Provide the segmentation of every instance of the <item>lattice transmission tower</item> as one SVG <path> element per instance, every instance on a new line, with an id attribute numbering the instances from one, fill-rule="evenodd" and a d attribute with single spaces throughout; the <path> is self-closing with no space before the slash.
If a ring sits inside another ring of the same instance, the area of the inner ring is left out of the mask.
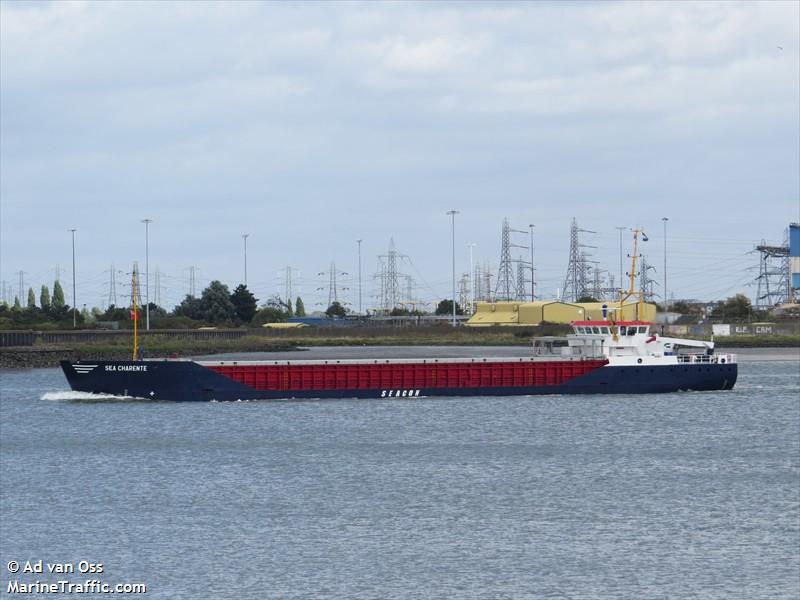
<path id="1" fill-rule="evenodd" d="M 416 283 L 412 275 L 401 275 L 405 282 L 404 298 L 399 303 L 407 307 L 411 306 L 414 310 L 419 301 L 418 301 L 416 293 Z"/>
<path id="2" fill-rule="evenodd" d="M 293 301 L 294 293 L 294 273 L 296 269 L 290 266 L 287 266 L 283 269 L 284 273 L 284 297 L 287 304 Z"/>
<path id="3" fill-rule="evenodd" d="M 568 267 L 563 287 L 562 298 L 566 301 L 576 302 L 580 297 L 588 295 L 588 274 L 591 268 L 590 257 L 584 249 L 596 247 L 580 243 L 580 233 L 596 233 L 596 232 L 579 228 L 577 220 L 573 218 L 570 231 L 570 246 Z"/>
<path id="4" fill-rule="evenodd" d="M 349 273 L 342 271 L 337 271 L 335 262 L 331 261 L 329 271 L 317 273 L 318 275 L 323 276 L 327 275 L 329 279 L 328 288 L 328 299 L 327 306 L 330 307 L 335 302 L 342 304 L 346 303 L 339 301 L 339 292 L 349 289 L 345 287 L 340 288 L 337 280 L 337 276 L 345 276 Z M 321 287 L 317 290 L 322 290 L 325 288 Z"/>
<path id="5" fill-rule="evenodd" d="M 379 255 L 380 273 L 378 276 L 380 279 L 380 309 L 387 313 L 400 306 L 401 302 L 400 286 L 399 282 L 398 261 L 403 256 L 396 251 L 395 246 L 394 239 L 391 237 L 387 255 Z"/>
<path id="6" fill-rule="evenodd" d="M 195 266 L 189 266 L 188 269 L 188 296 L 194 298 L 197 294 L 197 280 L 200 273 L 200 269 Z"/>
<path id="7" fill-rule="evenodd" d="M 525 262 L 521 259 L 512 257 L 511 248 L 529 249 L 526 245 L 514 244 L 511 237 L 513 233 L 528 234 L 526 231 L 516 230 L 511 227 L 508 218 L 504 218 L 502 227 L 500 265 L 498 271 L 494 296 L 497 301 L 507 301 L 524 299 L 526 291 L 523 274 L 523 282 L 520 287 L 519 267 L 514 265 Z"/>
<path id="8" fill-rule="evenodd" d="M 590 273 L 592 282 L 590 290 L 591 296 L 596 299 L 616 299 L 619 293 L 619 289 L 615 287 L 615 278 L 613 274 L 606 270 L 600 268 L 599 263 L 592 261 L 592 265 Z"/>
<path id="9" fill-rule="evenodd" d="M 154 303 L 158 306 L 162 306 L 161 291 L 161 275 L 160 270 L 158 266 L 156 266 L 154 282 L 155 286 Z"/>
<path id="10" fill-rule="evenodd" d="M 647 303 L 648 302 L 653 302 L 655 296 L 654 285 L 658 285 L 655 279 L 650 278 L 649 274 L 650 270 L 655 271 L 655 267 L 648 264 L 646 257 L 642 255 L 640 259 L 640 267 L 639 276 L 640 292 Z"/>
<path id="11" fill-rule="evenodd" d="M 479 263 L 475 262 L 474 269 L 472 274 L 473 288 L 473 296 L 475 301 L 480 301 L 485 300 L 483 290 L 482 271 Z"/>
<path id="12" fill-rule="evenodd" d="M 526 292 L 529 288 L 529 282 L 530 280 L 527 275 L 531 265 L 520 259 L 517 263 L 517 284 L 516 282 L 517 294 L 516 299 L 521 300 L 525 300 L 525 296 Z"/>
<path id="13" fill-rule="evenodd" d="M 113 264 L 111 264 L 110 270 L 108 302 L 108 306 L 117 305 L 116 277 L 116 272 L 115 268 Z"/>
<path id="14" fill-rule="evenodd" d="M 468 273 L 463 273 L 458 282 L 458 303 L 462 310 L 469 312 L 470 310 L 470 277 Z"/>
<path id="15" fill-rule="evenodd" d="M 755 249 L 759 254 L 759 274 L 756 279 L 757 283 L 756 308 L 763 310 L 788 302 L 790 297 L 790 261 L 789 254 L 788 231 L 784 235 L 784 242 L 782 246 L 767 245 L 764 240 Z"/>

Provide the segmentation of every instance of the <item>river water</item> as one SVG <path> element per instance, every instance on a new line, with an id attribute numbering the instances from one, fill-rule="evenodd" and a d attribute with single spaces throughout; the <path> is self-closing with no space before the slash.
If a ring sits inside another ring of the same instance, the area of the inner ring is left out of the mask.
<path id="1" fill-rule="evenodd" d="M 368 400 L 180 404 L 91 400 L 70 392 L 61 372 L 53 369 L 2 372 L 0 409 L 0 595 L 7 596 L 11 581 L 145 583 L 148 598 L 400 599 L 411 598 L 505 599 L 702 598 L 800 598 L 800 363 L 791 355 L 751 355 L 741 363 L 738 385 L 732 391 L 639 396 Z M 103 563 L 103 574 L 9 574 L 8 561 L 40 561 L 46 563 Z"/>

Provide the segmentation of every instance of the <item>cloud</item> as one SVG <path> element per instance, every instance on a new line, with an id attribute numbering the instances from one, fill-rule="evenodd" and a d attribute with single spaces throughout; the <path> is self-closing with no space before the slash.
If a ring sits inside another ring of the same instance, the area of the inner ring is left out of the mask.
<path id="1" fill-rule="evenodd" d="M 768 237 L 796 212 L 800 51 L 798 3 L 272 3 L 53 2 L 0 4 L 0 192 L 3 204 L 1 268 L 45 273 L 63 248 L 58 236 L 66 221 L 79 222 L 84 237 L 118 226 L 126 233 L 102 238 L 112 250 L 96 253 L 96 272 L 110 253 L 129 263 L 141 250 L 135 225 L 145 212 L 176 239 L 161 267 L 179 272 L 192 262 L 206 261 L 205 273 L 223 279 L 236 272 L 241 231 L 252 230 L 252 251 L 271 272 L 290 263 L 309 273 L 323 269 L 332 255 L 353 253 L 348 238 L 368 238 L 364 256 L 384 249 L 391 234 L 426 258 L 417 258 L 429 281 L 445 280 L 442 259 L 449 251 L 444 212 L 453 206 L 462 210 L 460 235 L 479 243 L 483 258 L 497 260 L 499 224 L 504 216 L 541 223 L 542 258 L 552 255 L 552 273 L 565 269 L 564 233 L 572 216 L 583 215 L 586 228 L 611 230 L 623 220 L 641 224 L 668 209 L 676 227 L 695 228 L 712 220 L 744 239 Z M 729 207 L 757 199 L 771 208 L 745 224 Z M 49 232 L 35 251 L 22 252 L 33 231 Z"/>

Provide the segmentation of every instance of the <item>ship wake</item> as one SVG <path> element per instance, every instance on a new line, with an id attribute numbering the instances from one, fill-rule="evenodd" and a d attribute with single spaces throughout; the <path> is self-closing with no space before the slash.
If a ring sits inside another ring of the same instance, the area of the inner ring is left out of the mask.
<path id="1" fill-rule="evenodd" d="M 134 402 L 151 401 L 153 400 L 130 396 L 124 396 L 76 391 L 55 391 L 45 393 L 41 396 L 41 400 L 50 401 L 87 402 Z"/>

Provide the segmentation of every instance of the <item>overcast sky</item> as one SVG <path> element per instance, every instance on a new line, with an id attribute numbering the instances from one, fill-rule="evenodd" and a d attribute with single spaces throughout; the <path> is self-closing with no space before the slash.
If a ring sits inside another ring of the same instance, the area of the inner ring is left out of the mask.
<path id="1" fill-rule="evenodd" d="M 319 275 L 335 260 L 345 299 L 356 303 L 357 239 L 362 239 L 364 305 L 369 307 L 378 255 L 386 253 L 390 237 L 408 258 L 400 269 L 416 278 L 418 295 L 430 302 L 451 294 L 450 209 L 456 209 L 457 271 L 468 271 L 470 242 L 477 262 L 499 264 L 502 218 L 523 231 L 534 222 L 538 292 L 554 297 L 566 274 L 571 219 L 576 216 L 595 260 L 619 278 L 619 227 L 643 226 L 650 240 L 644 247 L 660 292 L 663 275 L 663 217 L 668 217 L 668 291 L 675 298 L 717 299 L 743 292 L 753 296 L 759 258 L 750 252 L 761 239 L 779 244 L 789 222 L 800 221 L 800 22 L 799 2 L 515 3 L 381 3 L 127 2 L 2 2 L 0 10 L 0 168 L 2 277 L 16 294 L 21 269 L 26 287 L 52 283 L 57 264 L 71 286 L 70 228 L 76 228 L 78 306 L 107 304 L 111 264 L 124 273 L 145 262 L 145 218 L 150 218 L 151 298 L 155 268 L 160 271 L 162 303 L 170 307 L 188 292 L 189 266 L 199 268 L 198 287 L 215 278 L 234 286 L 243 280 L 243 233 L 248 233 L 248 282 L 261 301 L 283 290 L 283 268 L 294 266 L 294 295 L 302 294 L 309 309 L 327 300 L 327 278 Z M 118 304 L 127 304 L 122 283 L 129 275 L 118 273 Z"/>

